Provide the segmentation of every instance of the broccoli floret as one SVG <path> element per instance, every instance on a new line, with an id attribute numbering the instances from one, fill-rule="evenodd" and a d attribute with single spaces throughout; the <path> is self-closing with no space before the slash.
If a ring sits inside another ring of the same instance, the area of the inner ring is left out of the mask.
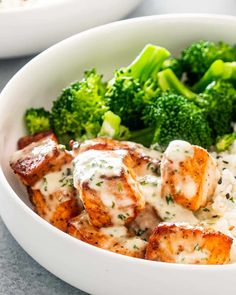
<path id="1" fill-rule="evenodd" d="M 213 133 L 212 136 L 215 138 L 224 134 L 231 132 L 232 129 L 231 124 L 233 113 L 233 105 L 236 100 L 235 92 L 234 88 L 231 83 L 222 80 L 214 82 L 207 87 L 203 93 L 199 94 L 194 93 L 181 83 L 172 71 L 168 69 L 158 73 L 158 79 L 161 90 L 169 90 L 173 91 L 178 94 L 182 95 L 192 101 L 203 110 L 207 118 Z"/>
<path id="2" fill-rule="evenodd" d="M 236 132 L 234 132 L 230 134 L 226 134 L 221 137 L 218 138 L 216 144 L 216 148 L 217 152 L 222 152 L 228 149 L 233 143 L 236 139 Z"/>
<path id="3" fill-rule="evenodd" d="M 211 82 L 219 80 L 236 80 L 236 62 L 224 62 L 221 60 L 216 60 L 216 61 L 212 63 L 212 64 L 200 80 L 195 84 L 193 88 L 196 92 L 200 92 L 204 90 Z"/>
<path id="4" fill-rule="evenodd" d="M 102 119 L 105 112 L 109 109 L 104 98 L 105 90 L 105 86 L 102 80 L 102 76 L 98 75 L 95 70 L 93 70 L 85 73 L 85 77 L 80 81 L 73 84 L 63 91 L 56 101 L 54 101 L 51 113 L 51 120 L 55 133 L 64 144 L 68 144 L 67 140 L 68 138 L 77 140 L 96 137 L 96 136 L 100 130 L 103 119 Z"/>
<path id="5" fill-rule="evenodd" d="M 99 132 L 98 136 L 101 137 L 107 137 L 120 140 L 126 140 L 130 138 L 130 132 L 128 128 L 122 125 L 121 124 L 121 118 L 117 115 L 110 111 L 108 111 L 104 114 L 103 119 L 103 121 L 100 132 Z"/>
<path id="6" fill-rule="evenodd" d="M 175 58 L 171 58 L 166 60 L 165 60 L 162 65 L 161 70 L 170 69 L 172 70 L 179 79 L 181 79 L 183 72 L 183 68 L 181 63 L 179 59 Z"/>
<path id="7" fill-rule="evenodd" d="M 152 45 L 147 45 L 137 57 L 128 67 L 117 70 L 113 79 L 108 84 L 106 95 L 107 102 L 110 108 L 115 114 L 119 115 L 122 120 L 122 124 L 123 124 L 133 130 L 139 129 L 143 127 L 143 123 L 141 115 L 144 106 L 151 96 L 155 95 L 157 86 L 156 79 L 156 73 L 161 67 L 164 60 L 168 58 L 170 54 L 166 49 Z"/>
<path id="8" fill-rule="evenodd" d="M 34 134 L 40 132 L 47 131 L 51 130 L 50 119 L 50 113 L 43 108 L 31 108 L 27 110 L 24 117 L 27 130 L 29 134 Z"/>
<path id="9" fill-rule="evenodd" d="M 180 139 L 185 140 L 193 144 L 199 145 L 208 148 L 212 145 L 211 129 L 201 109 L 184 97 L 170 92 L 166 92 L 159 97 L 150 101 L 144 111 L 144 119 L 148 125 L 152 127 L 155 126 L 154 136 L 152 143 L 155 144 L 157 143 L 163 151 L 172 140 Z"/>
<path id="10" fill-rule="evenodd" d="M 201 96 L 206 101 L 206 105 L 204 109 L 207 115 L 209 123 L 213 131 L 213 135 L 215 138 L 223 135 L 228 133 L 232 131 L 231 123 L 233 118 L 233 106 L 236 99 L 236 92 L 233 87 L 232 84 L 226 81 L 217 81 L 209 85 Z"/>
<path id="11" fill-rule="evenodd" d="M 201 40 L 193 43 L 187 48 L 182 52 L 181 58 L 181 62 L 183 66 L 183 70 L 187 73 L 188 81 L 189 84 L 192 85 L 201 78 L 209 67 L 215 60 L 220 59 L 226 62 L 230 62 L 236 60 L 236 48 L 224 42 L 220 42 L 216 43 L 208 41 Z"/>

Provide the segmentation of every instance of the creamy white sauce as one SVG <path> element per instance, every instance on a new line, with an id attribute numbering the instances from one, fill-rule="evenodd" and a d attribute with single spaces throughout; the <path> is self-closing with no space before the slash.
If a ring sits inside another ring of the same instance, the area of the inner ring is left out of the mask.
<path id="1" fill-rule="evenodd" d="M 186 198 L 191 199 L 196 195 L 197 191 L 197 185 L 193 179 L 188 175 L 186 175 L 185 178 L 181 178 L 178 180 L 181 180 L 177 183 L 175 185 L 176 192 L 181 192 Z"/>
<path id="2" fill-rule="evenodd" d="M 194 215 L 193 212 L 181 206 L 174 202 L 173 197 L 172 199 L 170 195 L 165 198 L 162 198 L 160 193 L 161 185 L 161 179 L 158 177 L 149 175 L 145 177 L 139 178 L 137 179 L 141 185 L 141 189 L 144 196 L 147 202 L 155 208 L 158 214 L 162 220 L 170 222 L 187 222 L 192 225 L 199 223 L 197 219 Z"/>
<path id="3" fill-rule="evenodd" d="M 194 153 L 194 149 L 192 145 L 189 143 L 185 141 L 177 140 L 173 141 L 168 145 L 168 146 L 164 154 L 166 158 L 174 163 L 175 163 L 176 166 L 179 166 L 179 163 L 183 162 L 187 159 L 185 158 L 193 157 Z"/>
<path id="4" fill-rule="evenodd" d="M 193 264 L 197 262 L 199 263 L 203 262 L 203 264 L 205 259 L 206 261 L 209 257 L 210 252 L 205 249 L 200 249 L 192 252 L 184 251 L 183 250 L 180 254 L 176 255 L 176 263 L 191 264 Z"/>
<path id="5" fill-rule="evenodd" d="M 103 182 L 103 176 L 110 177 L 116 177 L 121 175 L 122 170 L 125 170 L 126 168 L 124 164 L 124 158 L 127 154 L 127 151 L 123 150 L 107 151 L 93 150 L 89 150 L 78 154 L 78 156 L 73 160 L 74 166 L 74 183 L 76 187 L 79 184 L 88 183 L 89 187 L 93 189 L 97 189 L 102 186 Z"/>
<path id="6" fill-rule="evenodd" d="M 28 145 L 24 148 L 15 152 L 12 156 L 10 160 L 10 162 L 16 162 L 27 156 L 29 158 L 39 157 L 44 158 L 46 154 L 49 158 L 51 156 L 55 147 L 55 141 L 54 141 L 50 139 L 45 139 L 37 142 L 34 142 Z"/>
<path id="7" fill-rule="evenodd" d="M 71 162 L 70 164 L 63 165 L 60 171 L 52 172 L 51 172 L 47 174 L 34 185 L 33 188 L 35 190 L 40 190 L 40 191 L 44 196 L 48 196 L 59 190 L 62 191 L 69 189 L 67 188 L 73 186 L 72 166 Z"/>
<path id="8" fill-rule="evenodd" d="M 121 237 L 126 237 L 128 235 L 128 231 L 126 227 L 124 226 L 114 226 L 110 227 L 106 227 L 106 228 L 104 227 L 100 229 L 101 232 L 112 237 L 120 238 Z"/>
<path id="9" fill-rule="evenodd" d="M 129 238 L 126 240 L 124 242 L 123 246 L 127 249 L 131 251 L 137 250 L 141 250 L 145 248 L 147 244 L 147 242 L 143 240 L 142 239 L 137 237 L 132 237 L 134 238 Z"/>

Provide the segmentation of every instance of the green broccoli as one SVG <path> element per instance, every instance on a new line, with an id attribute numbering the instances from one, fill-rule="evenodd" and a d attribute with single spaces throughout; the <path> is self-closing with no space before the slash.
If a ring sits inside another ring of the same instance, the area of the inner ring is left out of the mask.
<path id="1" fill-rule="evenodd" d="M 183 72 L 182 64 L 181 63 L 179 59 L 175 58 L 171 58 L 166 60 L 165 60 L 162 65 L 161 70 L 170 69 L 172 70 L 179 79 L 181 79 Z"/>
<path id="2" fill-rule="evenodd" d="M 193 87 L 193 88 L 196 92 L 200 92 L 204 90 L 211 82 L 219 80 L 236 80 L 236 62 L 224 62 L 221 60 L 216 60 L 216 61 L 212 63 L 208 70 L 207 70 L 203 76 Z"/>
<path id="3" fill-rule="evenodd" d="M 54 131 L 63 144 L 68 144 L 68 138 L 77 140 L 96 137 L 100 130 L 103 119 L 103 116 L 109 109 L 104 98 L 105 90 L 105 85 L 102 81 L 102 76 L 98 75 L 94 69 L 88 72 L 85 72 L 85 77 L 80 81 L 73 84 L 63 91 L 56 101 L 53 102 L 53 106 L 51 112 L 51 121 Z"/>
<path id="4" fill-rule="evenodd" d="M 164 92 L 161 96 L 151 100 L 148 104 L 144 111 L 144 119 L 147 125 L 151 127 L 155 127 L 152 143 L 154 144 L 158 143 L 161 150 L 164 150 L 172 140 L 180 139 L 188 141 L 193 144 L 200 145 L 206 148 L 210 147 L 212 143 L 211 130 L 202 110 L 183 96 L 168 92 Z"/>
<path id="5" fill-rule="evenodd" d="M 107 102 L 111 111 L 118 115 L 122 120 L 122 124 L 128 127 L 132 130 L 136 130 L 143 127 L 143 122 L 141 116 L 142 111 L 146 103 L 151 98 L 149 97 L 155 95 L 157 87 L 156 78 L 156 73 L 161 67 L 164 60 L 168 58 L 170 54 L 166 49 L 148 44 L 132 63 L 128 67 L 117 70 L 113 79 L 108 84 L 106 95 Z"/>
<path id="6" fill-rule="evenodd" d="M 51 130 L 50 119 L 50 113 L 43 108 L 31 108 L 26 111 L 24 118 L 27 130 L 29 134 L 34 134 L 40 132 L 47 131 Z"/>
<path id="7" fill-rule="evenodd" d="M 180 60 L 183 66 L 183 70 L 187 73 L 188 81 L 189 84 L 192 85 L 202 77 L 209 67 L 215 60 L 220 59 L 226 62 L 230 62 L 236 60 L 236 48 L 224 42 L 220 42 L 216 43 L 208 41 L 201 40 L 193 43 L 183 51 Z"/>
<path id="8" fill-rule="evenodd" d="M 207 87 L 203 93 L 199 94 L 194 93 L 180 82 L 173 72 L 169 69 L 163 71 L 158 73 L 158 79 L 160 88 L 165 91 L 170 90 L 187 98 L 194 103 L 203 110 L 207 118 L 213 133 L 213 137 L 215 138 L 224 134 L 231 132 L 232 129 L 231 124 L 233 113 L 233 105 L 236 100 L 235 91 L 231 83 L 224 81 L 220 81 L 214 82 Z"/>
<path id="9" fill-rule="evenodd" d="M 121 125 L 121 118 L 117 115 L 110 111 L 109 111 L 105 113 L 103 117 L 103 121 L 101 129 L 98 135 L 100 137 L 107 137 L 112 138 L 118 140 L 130 140 L 139 143 L 149 147 L 152 141 L 153 133 L 153 129 L 151 128 L 147 128 L 139 130 L 134 131 L 130 131 L 126 126 Z"/>
<path id="10" fill-rule="evenodd" d="M 216 151 L 218 152 L 222 152 L 228 149 L 236 139 L 236 132 L 234 132 L 230 134 L 226 134 L 221 137 L 217 138 L 216 147 Z"/>
<path id="11" fill-rule="evenodd" d="M 122 125 L 121 124 L 121 118 L 117 115 L 110 111 L 108 111 L 104 114 L 103 119 L 103 121 L 100 132 L 98 134 L 99 137 L 107 137 L 120 140 L 126 140 L 130 138 L 130 132 L 128 128 Z"/>

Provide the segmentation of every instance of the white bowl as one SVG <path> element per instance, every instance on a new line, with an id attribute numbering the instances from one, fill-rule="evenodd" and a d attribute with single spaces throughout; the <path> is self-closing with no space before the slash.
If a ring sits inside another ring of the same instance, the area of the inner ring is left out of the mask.
<path id="1" fill-rule="evenodd" d="M 19 243 L 34 259 L 51 272 L 68 283 L 92 294 L 101 295 L 118 295 L 123 294 L 134 295 L 152 295 L 189 294 L 193 295 L 206 294 L 210 295 L 235 294 L 236 290 L 235 280 L 236 274 L 236 264 L 220 266 L 206 266 L 167 264 L 126 257 L 96 248 L 80 241 L 58 230 L 34 213 L 29 205 L 28 199 L 23 188 L 19 185 L 8 164 L 10 155 L 14 152 L 17 140 L 24 132 L 22 119 L 25 109 L 31 106 L 48 106 L 66 85 L 82 76 L 83 70 L 95 67 L 108 78 L 116 67 L 127 65 L 147 43 L 151 42 L 166 47 L 175 54 L 192 41 L 201 39 L 214 40 L 223 40 L 231 43 L 235 43 L 236 17 L 197 15 L 167 15 L 133 19 L 96 28 L 70 38 L 52 47 L 35 58 L 14 76 L 0 95 L 0 132 L 1 136 L 0 151 L 1 159 L 0 182 L 0 209 L 3 220 L 12 234 Z"/>
<path id="2" fill-rule="evenodd" d="M 98 25 L 104 24 L 122 18 L 134 9 L 142 0 L 54 0 L 42 1 L 42 5 L 28 6 L 23 8 L 5 9 L 0 9 L 0 38 L 1 42 L 0 51 L 0 58 L 14 57 L 36 53 L 43 50 L 61 40 L 74 34 Z"/>

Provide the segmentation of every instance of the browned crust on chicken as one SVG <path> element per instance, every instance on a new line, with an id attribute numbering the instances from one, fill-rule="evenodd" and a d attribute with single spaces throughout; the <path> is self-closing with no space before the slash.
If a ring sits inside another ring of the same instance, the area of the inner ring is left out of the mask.
<path id="1" fill-rule="evenodd" d="M 194 151 L 193 157 L 187 157 L 184 161 L 180 162 L 177 171 L 174 164 L 171 160 L 170 160 L 164 155 L 161 165 L 162 176 L 163 182 L 161 192 L 162 197 L 167 197 L 165 196 L 171 195 L 177 203 L 191 210 L 196 211 L 201 207 L 206 205 L 209 197 L 213 196 L 217 183 L 218 178 L 210 179 L 210 175 L 207 175 L 209 167 L 210 165 L 212 172 L 216 171 L 216 165 L 211 157 L 206 150 L 200 147 L 196 146 L 192 146 Z M 184 183 L 189 176 L 192 182 L 196 185 L 196 192 L 193 197 L 187 196 L 184 190 L 178 190 L 178 183 Z M 206 184 L 206 178 L 209 182 L 209 185 Z"/>
<path id="2" fill-rule="evenodd" d="M 23 183 L 28 186 L 32 186 L 40 179 L 49 172 L 58 171 L 62 165 L 66 164 L 72 161 L 72 155 L 67 151 L 61 148 L 54 140 L 55 139 L 50 136 L 37 141 L 39 142 L 34 142 L 27 146 L 23 149 L 19 151 L 15 154 L 20 153 L 14 160 L 14 158 L 10 161 L 10 165 L 13 170 L 15 174 L 17 174 Z"/>
<path id="3" fill-rule="evenodd" d="M 114 196 L 116 201 L 114 205 L 116 209 L 120 212 L 126 212 L 128 210 L 133 212 L 128 216 L 125 214 L 122 216 L 124 224 L 128 224 L 135 219 L 139 212 L 144 209 L 145 203 L 140 191 L 138 183 L 136 182 L 135 175 L 133 171 L 130 167 L 132 163 L 131 157 L 127 154 L 124 158 L 124 163 L 128 169 L 122 169 L 119 176 L 110 177 L 104 176 L 103 181 L 107 189 L 109 189 L 109 194 Z M 79 184 L 80 195 L 90 219 L 92 224 L 97 227 L 105 227 L 112 226 L 113 222 L 112 217 L 110 213 L 111 209 L 104 205 L 102 201 L 102 194 L 106 194 L 106 191 L 99 191 L 93 189 L 89 187 L 89 184 L 85 182 L 86 183 Z M 128 205 L 119 206 L 119 201 L 128 200 L 130 201 Z"/>
<path id="4" fill-rule="evenodd" d="M 28 191 L 31 201 L 34 206 L 36 213 L 40 216 L 59 229 L 63 231 L 67 231 L 68 224 L 70 219 L 78 215 L 81 211 L 81 207 L 76 197 L 76 190 L 72 188 L 67 190 L 67 192 L 57 191 L 53 193 L 48 196 L 44 196 L 39 190 L 34 190 L 28 186 Z"/>
<path id="5" fill-rule="evenodd" d="M 95 227 L 91 224 L 88 216 L 85 212 L 70 221 L 68 229 L 68 234 L 82 241 L 97 247 L 117 253 L 122 254 L 128 256 L 140 258 L 144 258 L 145 246 L 138 249 L 139 248 L 128 249 L 125 243 L 128 238 L 117 238 L 102 232 L 102 230 Z"/>
<path id="6" fill-rule="evenodd" d="M 154 230 L 149 239 L 145 257 L 145 259 L 165 262 L 178 263 L 201 264 L 224 264 L 230 261 L 230 251 L 232 243 L 232 238 L 222 233 L 207 229 L 179 224 L 169 223 L 161 223 Z"/>
<path id="7" fill-rule="evenodd" d="M 18 150 L 25 148 L 28 145 L 34 142 L 37 142 L 42 139 L 47 137 L 53 140 L 57 143 L 58 142 L 56 137 L 54 133 L 51 131 L 44 131 L 46 132 L 41 132 L 31 135 L 27 135 L 23 137 L 22 137 L 18 140 L 17 145 Z"/>

